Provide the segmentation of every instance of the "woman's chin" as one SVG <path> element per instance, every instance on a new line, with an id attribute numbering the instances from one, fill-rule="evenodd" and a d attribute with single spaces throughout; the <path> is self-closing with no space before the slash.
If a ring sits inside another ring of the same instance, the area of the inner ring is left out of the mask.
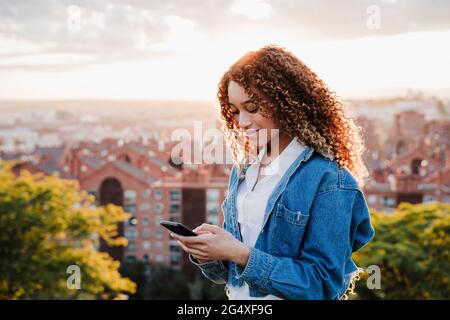
<path id="1" fill-rule="evenodd" d="M 270 144 L 270 140 L 268 141 L 264 139 L 258 139 L 257 137 L 252 139 L 250 137 L 249 140 L 253 147 L 254 146 L 260 148 L 266 146 L 269 142 Z"/>

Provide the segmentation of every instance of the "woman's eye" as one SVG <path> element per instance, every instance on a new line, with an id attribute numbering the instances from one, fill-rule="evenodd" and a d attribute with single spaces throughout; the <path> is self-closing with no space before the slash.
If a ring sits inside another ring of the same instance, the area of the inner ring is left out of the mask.
<path id="1" fill-rule="evenodd" d="M 247 111 L 251 113 L 256 113 L 258 111 L 258 107 L 257 106 L 253 104 L 249 104 L 247 107 Z"/>

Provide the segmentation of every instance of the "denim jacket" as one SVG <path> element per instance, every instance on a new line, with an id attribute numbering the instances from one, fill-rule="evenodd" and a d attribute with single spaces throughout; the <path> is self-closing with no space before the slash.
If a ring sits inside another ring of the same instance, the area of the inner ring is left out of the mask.
<path id="1" fill-rule="evenodd" d="M 363 194 L 354 178 L 347 169 L 339 167 L 336 161 L 328 158 L 317 152 L 311 147 L 306 147 L 284 174 L 268 199 L 262 229 L 254 247 L 250 247 L 250 255 L 246 266 L 242 267 L 230 261 L 215 260 L 200 264 L 190 255 L 191 262 L 198 266 L 206 277 L 215 283 L 236 286 L 241 286 L 244 280 L 249 286 L 250 297 L 259 297 L 271 294 L 286 299 L 340 299 L 349 288 L 352 276 L 358 270 L 352 259 L 352 253 L 364 246 L 374 235 L 374 230 L 370 222 L 369 211 Z M 231 171 L 227 195 L 222 205 L 224 216 L 224 228 L 240 241 L 242 240 L 237 219 L 236 200 L 238 186 L 243 180 L 246 168 L 241 175 L 237 176 L 237 168 L 235 164 Z"/>

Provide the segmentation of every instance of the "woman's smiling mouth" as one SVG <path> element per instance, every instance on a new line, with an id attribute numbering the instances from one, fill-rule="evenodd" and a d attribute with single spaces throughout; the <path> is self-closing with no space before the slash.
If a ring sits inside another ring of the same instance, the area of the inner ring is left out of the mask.
<path id="1" fill-rule="evenodd" d="M 259 130 L 260 129 L 250 129 L 245 131 L 245 136 L 251 138 L 256 136 Z"/>

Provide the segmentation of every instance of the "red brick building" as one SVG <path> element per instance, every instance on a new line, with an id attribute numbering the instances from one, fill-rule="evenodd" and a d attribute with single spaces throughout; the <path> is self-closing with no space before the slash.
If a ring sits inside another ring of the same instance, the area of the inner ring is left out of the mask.
<path id="1" fill-rule="evenodd" d="M 95 196 L 98 205 L 112 203 L 123 207 L 132 216 L 129 220 L 119 226 L 119 234 L 128 238 L 128 246 L 109 248 L 101 241 L 100 249 L 109 252 L 116 260 L 139 260 L 179 267 L 192 272 L 192 266 L 187 260 L 187 255 L 181 253 L 178 243 L 170 238 L 168 231 L 159 225 L 160 220 L 178 221 L 192 228 L 206 222 L 221 225 L 223 221 L 221 205 L 224 199 L 229 177 L 229 166 L 221 165 L 175 165 L 171 160 L 170 153 L 173 143 L 169 142 L 164 144 L 153 140 L 143 142 L 129 142 L 109 139 L 98 143 L 82 143 L 71 148 L 58 148 L 36 155 L 34 162 L 28 161 L 17 164 L 14 170 L 18 172 L 24 169 L 32 172 L 57 173 L 66 178 L 77 179 L 83 189 Z"/>
<path id="2" fill-rule="evenodd" d="M 401 202 L 418 203 L 435 201 L 450 202 L 450 182 L 446 174 L 450 166 L 450 152 L 449 148 L 450 140 L 450 121 L 426 121 L 424 115 L 415 111 L 407 111 L 396 114 L 394 125 L 389 131 L 386 143 L 382 149 L 374 149 L 374 144 L 366 144 L 368 148 L 367 155 L 371 177 L 364 189 L 369 207 L 378 210 L 390 212 Z M 374 153 L 381 155 L 374 160 L 369 156 Z"/>
<path id="3" fill-rule="evenodd" d="M 88 160 L 102 165 L 96 168 L 89 166 L 88 170 L 89 174 L 81 174 L 79 180 L 82 188 L 95 195 L 99 205 L 112 203 L 123 206 L 126 211 L 132 214 L 132 218 L 120 228 L 120 232 L 128 239 L 128 246 L 120 250 L 103 247 L 102 249 L 109 251 L 116 259 L 139 260 L 155 262 L 188 269 L 190 265 L 181 253 L 177 242 L 171 239 L 168 232 L 158 224 L 160 220 L 179 221 L 191 228 L 207 222 L 221 225 L 223 220 L 220 206 L 223 200 L 228 181 L 229 170 L 223 165 L 212 165 L 185 167 L 172 165 L 167 150 L 153 150 L 148 146 L 133 144 L 122 144 L 118 146 L 109 146 L 107 153 L 103 153 L 104 160 L 100 159 Z M 72 162 L 86 165 L 86 160 L 73 158 Z M 96 154 L 102 154 L 102 150 L 97 150 Z"/>

